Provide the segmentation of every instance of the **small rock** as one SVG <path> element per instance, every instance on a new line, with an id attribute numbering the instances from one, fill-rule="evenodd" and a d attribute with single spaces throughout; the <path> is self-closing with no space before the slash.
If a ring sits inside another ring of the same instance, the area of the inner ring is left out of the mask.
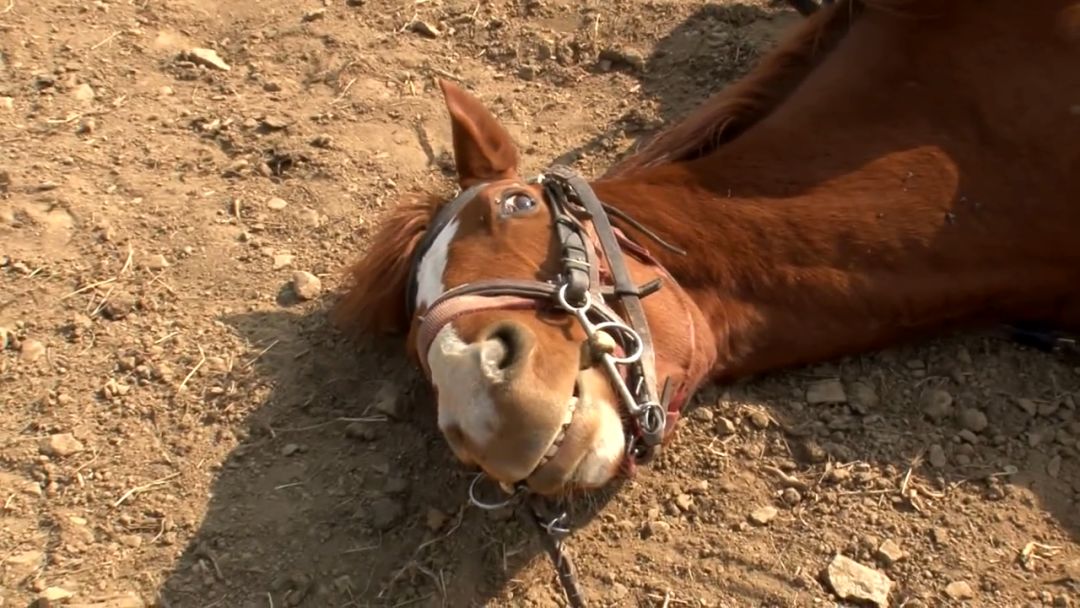
<path id="1" fill-rule="evenodd" d="M 685 513 L 693 510 L 694 506 L 693 498 L 687 494 L 681 494 L 676 496 L 674 501 L 679 510 Z"/>
<path id="2" fill-rule="evenodd" d="M 65 457 L 80 452 L 84 450 L 84 445 L 70 433 L 53 434 L 41 442 L 39 446 L 39 450 L 42 454 L 59 457 Z"/>
<path id="3" fill-rule="evenodd" d="M 611 586 L 609 593 L 612 599 L 618 600 L 626 598 L 629 594 L 629 589 L 624 585 L 618 582 L 614 582 Z"/>
<path id="4" fill-rule="evenodd" d="M 709 409 L 705 407 L 697 407 L 691 414 L 691 416 L 694 420 L 705 423 L 712 422 L 714 418 L 713 412 Z"/>
<path id="5" fill-rule="evenodd" d="M 389 498 L 381 498 L 374 501 L 370 506 L 371 522 L 372 526 L 381 531 L 386 531 L 393 527 L 401 519 L 404 514 L 404 508 L 399 501 Z"/>
<path id="6" fill-rule="evenodd" d="M 293 443 L 291 443 L 286 445 L 282 448 L 281 453 L 282 455 L 287 457 L 292 455 L 300 451 L 300 445 Z"/>
<path id="7" fill-rule="evenodd" d="M 974 444 L 978 442 L 978 437 L 975 433 L 968 429 L 962 429 L 956 434 L 960 439 L 969 444 Z"/>
<path id="8" fill-rule="evenodd" d="M 414 20 L 409 26 L 409 30 L 429 38 L 438 38 L 441 34 L 439 29 L 433 25 L 425 21 L 419 20 Z"/>
<path id="9" fill-rule="evenodd" d="M 808 388 L 806 394 L 806 400 L 809 405 L 828 404 L 838 404 L 847 402 L 847 397 L 843 386 L 839 380 L 835 379 L 828 379 L 812 383 Z"/>
<path id="10" fill-rule="evenodd" d="M 163 270 L 171 266 L 163 254 L 151 254 L 146 257 L 143 262 L 143 266 L 147 269 L 155 271 Z"/>
<path id="11" fill-rule="evenodd" d="M 788 507 L 793 507 L 801 502 L 802 497 L 798 490 L 789 486 L 783 490 L 781 494 L 781 499 Z"/>
<path id="12" fill-rule="evenodd" d="M 880 403 L 880 399 L 876 391 L 873 386 L 865 382 L 858 381 L 851 384 L 849 401 L 854 410 L 864 414 L 876 408 Z"/>
<path id="13" fill-rule="evenodd" d="M 939 389 L 933 389 L 924 394 L 923 401 L 923 411 L 927 416 L 936 421 L 943 419 L 951 414 L 954 399 L 952 395 L 946 391 Z"/>
<path id="14" fill-rule="evenodd" d="M 97 125 L 95 119 L 91 117 L 81 120 L 76 130 L 76 134 L 85 135 L 92 134 L 96 129 Z"/>
<path id="15" fill-rule="evenodd" d="M 142 537 L 136 534 L 128 534 L 124 535 L 120 535 L 117 539 L 120 543 L 129 547 L 136 548 L 142 545 L 143 540 Z"/>
<path id="16" fill-rule="evenodd" d="M 171 86 L 165 85 L 158 89 L 158 96 L 164 97 L 173 96 L 175 93 L 174 89 Z"/>
<path id="17" fill-rule="evenodd" d="M 7 349 L 12 343 L 12 338 L 10 330 L 4 327 L 0 326 L 0 351 Z"/>
<path id="18" fill-rule="evenodd" d="M 23 340 L 20 347 L 20 360 L 29 363 L 35 362 L 46 354 L 46 347 L 42 342 L 32 339 Z"/>
<path id="19" fill-rule="evenodd" d="M 972 599 L 975 595 L 971 585 L 965 581 L 954 581 L 946 585 L 945 592 L 951 599 L 958 601 Z"/>
<path id="20" fill-rule="evenodd" d="M 38 596 L 39 599 L 45 602 L 59 602 L 74 597 L 75 593 L 60 587 L 48 587 L 40 592 Z"/>
<path id="21" fill-rule="evenodd" d="M 0 109 L 2 109 L 9 112 L 14 111 L 14 99 L 11 97 L 5 96 L 0 98 Z"/>
<path id="22" fill-rule="evenodd" d="M 310 272 L 304 271 L 298 271 L 293 274 L 292 281 L 292 289 L 299 298 L 303 300 L 311 300 L 317 298 L 321 292 L 321 282 L 319 278 Z"/>
<path id="23" fill-rule="evenodd" d="M 318 212 L 308 207 L 304 207 L 299 211 L 298 215 L 305 225 L 312 228 L 317 228 L 321 225 L 322 219 Z"/>
<path id="24" fill-rule="evenodd" d="M 753 511 L 749 515 L 749 520 L 756 525 L 763 526 L 769 524 L 778 514 L 778 509 L 775 507 L 770 505 L 761 507 Z"/>
<path id="25" fill-rule="evenodd" d="M 722 436 L 726 436 L 733 435 L 736 431 L 736 426 L 733 421 L 725 417 L 720 417 L 716 419 L 715 429 L 717 433 Z"/>
<path id="26" fill-rule="evenodd" d="M 671 525 L 665 521 L 659 520 L 650 520 L 645 527 L 645 531 L 650 535 L 657 535 L 664 534 L 670 531 Z"/>
<path id="27" fill-rule="evenodd" d="M 972 408 L 966 408 L 960 412 L 959 421 L 963 427 L 975 433 L 978 433 L 986 429 L 988 422 L 987 416 L 980 410 Z"/>
<path id="28" fill-rule="evenodd" d="M 196 64 L 223 71 L 230 71 L 231 67 L 219 56 L 217 52 L 211 49 L 201 48 L 193 48 L 187 52 L 183 58 Z"/>
<path id="29" fill-rule="evenodd" d="M 363 441 L 371 441 L 376 439 L 375 429 L 370 425 L 360 422 L 352 422 L 345 429 L 345 436 Z"/>
<path id="30" fill-rule="evenodd" d="M 270 115 L 263 117 L 260 122 L 261 126 L 268 130 L 275 131 L 285 130 L 290 124 L 288 120 L 283 117 Z"/>
<path id="31" fill-rule="evenodd" d="M 1017 406 L 1029 416 L 1034 417 L 1038 411 L 1038 407 L 1034 400 L 1023 398 L 1016 399 Z"/>
<path id="32" fill-rule="evenodd" d="M 602 62 L 607 62 L 613 66 L 625 66 L 642 73 L 647 65 L 643 54 L 636 50 L 628 48 L 621 49 L 613 48 L 607 48 L 600 52 L 598 58 Z"/>
<path id="33" fill-rule="evenodd" d="M 931 465 L 936 468 L 944 468 L 947 464 L 947 457 L 942 446 L 938 444 L 932 444 L 928 451 L 928 460 Z"/>
<path id="34" fill-rule="evenodd" d="M 288 202 L 283 199 L 277 197 L 273 197 L 267 201 L 267 207 L 274 211 L 279 211 L 284 209 L 288 206 Z"/>
<path id="35" fill-rule="evenodd" d="M 829 584 L 837 595 L 843 599 L 871 602 L 880 608 L 887 608 L 889 594 L 894 583 L 884 574 L 874 569 L 869 568 L 842 555 L 837 554 L 827 567 L 826 576 Z"/>
<path id="36" fill-rule="evenodd" d="M 384 486 L 384 490 L 387 494 L 394 495 L 405 494 L 409 488 L 409 484 L 408 480 L 402 477 L 395 476 L 387 478 Z"/>
<path id="37" fill-rule="evenodd" d="M 308 11 L 303 14 L 301 18 L 302 22 L 311 22 L 316 20 L 321 19 L 326 15 L 326 8 L 319 8 Z"/>
<path id="38" fill-rule="evenodd" d="M 41 564 L 44 557 L 44 553 L 40 551 L 32 550 L 19 553 L 6 558 L 4 563 L 19 568 L 23 568 L 36 567 Z"/>
<path id="39" fill-rule="evenodd" d="M 332 139 L 329 135 L 321 134 L 314 137 L 309 143 L 314 147 L 324 149 L 328 149 L 332 147 L 333 143 Z"/>
<path id="40" fill-rule="evenodd" d="M 887 539 L 877 548 L 876 555 L 885 565 L 890 566 L 903 559 L 905 555 L 899 544 L 891 539 Z"/>
<path id="41" fill-rule="evenodd" d="M 400 395 L 396 387 L 391 384 L 385 384 L 380 389 L 376 397 L 374 405 L 375 409 L 391 418 L 398 418 L 401 412 Z"/>
<path id="42" fill-rule="evenodd" d="M 72 92 L 72 96 L 75 100 L 86 103 L 93 101 L 96 96 L 94 89 L 88 83 L 82 83 L 76 87 Z"/>
<path id="43" fill-rule="evenodd" d="M 426 524 L 430 531 L 438 531 L 446 524 L 449 519 L 447 515 L 440 510 L 429 506 L 426 516 Z"/>
<path id="44" fill-rule="evenodd" d="M 762 429 L 766 429 L 770 423 L 770 417 L 764 412 L 759 410 L 755 410 L 750 413 L 749 418 L 750 422 L 755 428 Z"/>
<path id="45" fill-rule="evenodd" d="M 1061 455 L 1055 455 L 1048 461 L 1046 469 L 1048 475 L 1052 478 L 1057 479 L 1060 474 L 1063 460 Z"/>
<path id="46" fill-rule="evenodd" d="M 273 254 L 272 261 L 272 268 L 275 270 L 279 270 L 287 267 L 291 265 L 294 259 L 294 255 L 287 253 Z"/>

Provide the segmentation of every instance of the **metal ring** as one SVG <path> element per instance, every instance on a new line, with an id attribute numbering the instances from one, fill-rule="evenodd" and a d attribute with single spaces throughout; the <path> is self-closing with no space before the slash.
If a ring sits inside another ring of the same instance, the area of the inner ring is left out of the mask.
<path id="1" fill-rule="evenodd" d="M 623 323 L 615 321 L 605 321 L 598 324 L 594 325 L 592 329 L 594 334 L 608 328 L 613 328 L 618 330 L 623 333 L 623 337 L 630 337 L 635 347 L 631 354 L 626 354 L 621 357 L 612 354 L 608 354 L 612 361 L 619 364 L 629 365 L 639 360 L 643 354 L 644 348 L 640 335 L 631 327 Z"/>
<path id="2" fill-rule="evenodd" d="M 487 477 L 484 473 L 479 473 L 470 484 L 468 492 L 470 502 L 475 506 L 481 509 L 490 511 L 502 508 L 512 503 L 517 496 L 518 492 L 517 490 L 512 494 L 510 494 L 508 499 L 500 503 L 485 503 L 476 498 L 475 491 L 475 485 L 482 479 Z"/>
<path id="3" fill-rule="evenodd" d="M 655 434 L 661 430 L 665 421 L 665 417 L 659 405 L 654 403 L 644 405 L 638 420 L 643 432 L 648 435 Z"/>
<path id="4" fill-rule="evenodd" d="M 577 313 L 580 312 L 582 313 L 588 311 L 591 307 L 591 294 L 587 291 L 583 292 L 585 297 L 584 302 L 581 306 L 574 306 L 569 303 L 566 298 L 566 294 L 570 283 L 564 283 L 559 289 L 556 296 L 559 305 L 569 312 Z"/>

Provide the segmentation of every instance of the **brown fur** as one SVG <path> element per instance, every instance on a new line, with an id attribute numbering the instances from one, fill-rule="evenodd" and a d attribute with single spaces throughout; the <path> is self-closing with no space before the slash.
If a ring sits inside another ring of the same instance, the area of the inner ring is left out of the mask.
<path id="1" fill-rule="evenodd" d="M 413 253 L 438 207 L 445 202 L 445 197 L 439 195 L 421 194 L 395 205 L 380 223 L 367 253 L 348 269 L 349 286 L 332 311 L 332 321 L 341 328 L 355 335 L 367 333 L 400 333 L 407 330 L 411 320 L 406 318 L 404 297 Z"/>

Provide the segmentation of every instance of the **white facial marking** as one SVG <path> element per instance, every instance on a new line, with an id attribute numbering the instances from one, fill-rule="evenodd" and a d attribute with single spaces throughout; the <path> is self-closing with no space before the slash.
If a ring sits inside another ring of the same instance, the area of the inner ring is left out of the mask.
<path id="1" fill-rule="evenodd" d="M 455 218 L 445 226 L 425 253 L 419 264 L 417 278 L 416 306 L 419 311 L 432 303 L 446 290 L 443 277 L 448 261 L 449 247 L 460 225 L 459 219 Z"/>
<path id="2" fill-rule="evenodd" d="M 483 364 L 483 344 L 468 345 L 459 337 L 451 324 L 447 324 L 437 334 L 427 355 L 427 359 L 433 384 L 438 388 L 438 426 L 443 430 L 455 424 L 474 446 L 481 447 L 490 442 L 498 428 L 496 406 L 484 388 L 489 384 L 484 375 L 491 372 L 490 366 Z"/>
<path id="3" fill-rule="evenodd" d="M 599 427 L 589 451 L 579 464 L 574 475 L 576 482 L 589 486 L 599 486 L 608 481 L 623 457 L 625 442 L 623 424 L 615 408 L 611 404 L 592 402 L 590 406 L 590 412 L 595 418 Z"/>

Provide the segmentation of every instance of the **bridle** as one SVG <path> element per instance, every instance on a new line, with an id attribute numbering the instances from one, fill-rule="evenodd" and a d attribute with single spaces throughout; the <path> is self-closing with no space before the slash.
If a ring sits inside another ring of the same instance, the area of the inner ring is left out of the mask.
<path id="1" fill-rule="evenodd" d="M 572 315 L 584 330 L 598 360 L 633 422 L 627 430 L 627 452 L 637 464 L 649 461 L 665 437 L 670 412 L 683 404 L 672 400 L 677 391 L 668 377 L 661 388 L 657 380 L 652 336 L 641 300 L 659 290 L 662 284 L 660 277 L 639 287 L 630 277 L 623 250 L 624 246 L 641 255 L 647 253 L 611 225 L 609 214 L 616 215 L 668 249 L 684 255 L 684 251 L 669 244 L 621 212 L 601 202 L 585 179 L 566 166 L 554 166 L 534 180 L 542 185 L 552 216 L 552 226 L 560 245 L 560 270 L 556 278 L 548 282 L 526 279 L 484 279 L 454 287 L 432 302 L 418 321 L 416 344 L 423 371 L 428 374 L 426 355 L 439 330 L 459 316 L 479 310 L 556 308 Z M 406 293 L 406 310 L 410 319 L 415 314 L 419 263 L 437 236 L 488 183 L 478 183 L 464 190 L 439 210 L 414 253 Z M 625 316 L 618 314 L 609 303 L 619 304 Z M 592 224 L 592 234 L 585 225 L 586 220 Z"/>

